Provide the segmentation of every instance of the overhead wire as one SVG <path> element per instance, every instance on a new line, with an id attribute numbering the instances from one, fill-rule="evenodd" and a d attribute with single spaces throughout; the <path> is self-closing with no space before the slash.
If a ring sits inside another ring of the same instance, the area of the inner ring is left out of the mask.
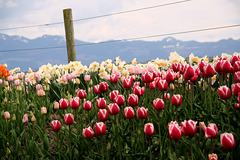
<path id="1" fill-rule="evenodd" d="M 96 45 L 110 43 L 125 41 L 130 41 L 132 40 L 152 38 L 166 36 L 176 35 L 183 34 L 199 32 L 201 32 L 213 30 L 225 29 L 227 28 L 240 27 L 240 24 L 235 24 L 233 25 L 228 25 L 215 27 L 207 28 L 198 29 L 185 31 L 174 32 L 168 33 L 158 34 L 146 36 L 142 36 L 130 38 L 121 39 L 117 40 L 104 41 L 96 43 L 86 43 L 74 45 L 77 47 L 83 46 Z M 53 49 L 64 48 L 67 46 L 51 46 L 49 47 L 28 48 L 18 49 L 4 50 L 0 50 L 0 52 L 7 52 L 24 51 L 31 51 L 36 50 Z"/>

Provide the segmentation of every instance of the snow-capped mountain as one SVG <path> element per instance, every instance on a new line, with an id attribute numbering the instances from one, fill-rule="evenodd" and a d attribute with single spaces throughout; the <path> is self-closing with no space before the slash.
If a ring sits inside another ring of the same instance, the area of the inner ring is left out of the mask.
<path id="1" fill-rule="evenodd" d="M 235 52 L 240 52 L 240 39 L 236 40 L 231 39 L 227 39 L 221 40 L 217 42 L 205 42 L 203 43 L 195 41 L 185 41 L 177 40 L 172 37 L 167 37 L 161 41 L 123 41 L 111 43 L 103 43 L 91 45 L 76 46 L 77 60 L 82 62 L 82 64 L 87 65 L 94 61 L 100 62 L 109 59 L 115 59 L 118 55 L 123 61 L 130 62 L 133 58 L 137 58 L 137 62 L 145 62 L 149 60 L 156 59 L 157 57 L 163 59 L 168 59 L 170 52 L 177 51 L 181 56 L 186 57 L 192 53 L 197 56 L 201 57 L 207 55 L 211 57 L 225 53 L 231 54 Z M 0 52 L 0 64 L 7 63 L 10 70 L 16 67 L 20 67 L 22 71 L 28 70 L 28 66 L 34 69 L 38 69 L 41 65 L 49 63 L 54 64 L 67 64 L 67 51 L 65 46 L 66 44 L 64 36 L 58 36 L 44 35 L 35 39 L 30 39 L 20 36 L 11 36 L 4 34 L 0 34 L 0 51 L 9 50 L 17 50 L 13 52 Z M 75 40 L 76 45 L 88 43 L 79 40 Z M 21 49 L 27 49 L 30 48 L 39 48 L 35 50 L 18 50 Z M 63 48 L 41 49 L 44 48 L 55 47 L 59 46 Z"/>

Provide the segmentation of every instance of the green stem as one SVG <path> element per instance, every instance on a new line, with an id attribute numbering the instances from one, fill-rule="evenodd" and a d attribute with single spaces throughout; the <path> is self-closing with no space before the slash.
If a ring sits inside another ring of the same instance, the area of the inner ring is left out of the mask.
<path id="1" fill-rule="evenodd" d="M 214 149 L 213 138 L 211 138 L 211 142 L 212 152 L 213 154 Z"/>
<path id="2" fill-rule="evenodd" d="M 149 143 L 150 155 L 150 160 L 152 160 L 151 145 L 151 137 L 149 135 Z"/>
<path id="3" fill-rule="evenodd" d="M 161 156 L 161 145 L 162 147 L 161 143 L 162 145 L 161 140 L 161 131 L 160 118 L 160 113 L 162 112 L 158 111 L 158 117 L 159 131 L 159 136 L 160 150 L 160 158 Z"/>
<path id="4" fill-rule="evenodd" d="M 103 142 L 103 136 L 101 136 L 101 140 L 102 150 L 102 160 L 104 160 L 104 155 Z"/>
<path id="5" fill-rule="evenodd" d="M 230 125 L 230 117 L 228 105 L 227 100 L 226 101 L 226 108 L 228 116 L 228 129 L 230 133 L 230 128 L 231 130 Z"/>
<path id="6" fill-rule="evenodd" d="M 57 146 L 58 152 L 59 160 L 61 159 L 60 154 L 60 143 L 59 134 L 59 130 L 57 133 Z"/>
<path id="7" fill-rule="evenodd" d="M 192 141 L 192 137 L 190 137 L 190 141 L 191 153 L 191 159 L 193 160 L 193 154 Z"/>
<path id="8" fill-rule="evenodd" d="M 69 125 L 69 147 L 70 159 L 72 159 L 72 153 L 71 140 L 71 127 L 70 126 L 72 125 Z"/>
<path id="9" fill-rule="evenodd" d="M 118 147 L 118 151 L 120 156 L 120 160 L 122 160 L 122 148 L 120 142 L 118 130 L 117 121 L 116 116 L 114 116 L 115 120 L 115 126 L 117 134 Z"/>

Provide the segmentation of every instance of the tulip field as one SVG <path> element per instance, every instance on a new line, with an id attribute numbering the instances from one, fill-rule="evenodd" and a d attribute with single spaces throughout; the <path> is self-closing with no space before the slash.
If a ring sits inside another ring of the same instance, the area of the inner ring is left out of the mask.
<path id="1" fill-rule="evenodd" d="M 200 58 L 192 54 L 185 58 L 173 51 L 167 60 L 158 58 L 143 64 L 137 62 L 135 58 L 129 63 L 117 58 L 113 60 L 107 60 L 100 63 L 94 62 L 87 66 L 82 65 L 78 60 L 65 65 L 57 65 L 47 64 L 42 66 L 37 70 L 30 69 L 26 72 L 21 72 L 19 67 L 9 71 L 6 64 L 0 65 L 0 152 L 1 159 L 98 159 L 107 160 L 118 159 L 123 160 L 141 159 L 174 160 L 178 159 L 185 160 L 240 160 L 240 53 L 234 53 L 233 55 L 223 54 L 219 57 L 214 57 L 210 60 L 207 56 Z"/>

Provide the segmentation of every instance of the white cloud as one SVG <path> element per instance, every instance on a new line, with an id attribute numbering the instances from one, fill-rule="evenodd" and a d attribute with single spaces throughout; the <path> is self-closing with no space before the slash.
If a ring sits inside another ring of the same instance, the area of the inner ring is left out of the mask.
<path id="1" fill-rule="evenodd" d="M 199 1 L 193 0 L 192 1 L 180 4 L 156 8 L 149 10 L 140 11 L 96 19 L 89 20 L 78 22 L 74 22 L 75 38 L 86 41 L 103 41 L 113 39 L 122 39 L 152 35 L 169 33 L 189 30 L 236 24 L 240 22 L 240 18 L 239 9 L 235 6 L 240 2 L 237 0 L 232 1 L 228 0 L 203 0 Z M 159 2 L 159 0 L 110 0 L 98 0 L 80 1 L 74 0 L 68 1 L 58 0 L 45 0 L 41 1 L 33 1 L 25 9 L 15 11 L 20 13 L 18 17 L 15 16 L 4 18 L 4 23 L 0 23 L 0 28 L 4 28 L 16 26 L 22 26 L 35 24 L 39 24 L 63 21 L 63 9 L 68 8 L 72 8 L 73 18 L 77 19 L 101 15 L 151 6 L 173 2 L 175 0 L 166 0 Z M 239 28 L 234 28 L 187 34 L 177 35 L 173 35 L 173 37 L 183 40 L 214 41 L 225 38 L 240 38 L 240 29 Z M 65 33 L 63 24 L 44 27 L 31 28 L 19 30 L 14 30 L 4 31 L 8 34 L 13 34 L 22 35 L 30 38 L 34 38 L 45 34 L 58 35 L 64 35 Z M 145 40 L 160 40 L 165 37 L 156 37 L 158 38 L 144 39 Z M 27 1 L 23 1 L 22 3 L 27 3 Z M 0 0 L 0 6 L 2 1 Z"/>

